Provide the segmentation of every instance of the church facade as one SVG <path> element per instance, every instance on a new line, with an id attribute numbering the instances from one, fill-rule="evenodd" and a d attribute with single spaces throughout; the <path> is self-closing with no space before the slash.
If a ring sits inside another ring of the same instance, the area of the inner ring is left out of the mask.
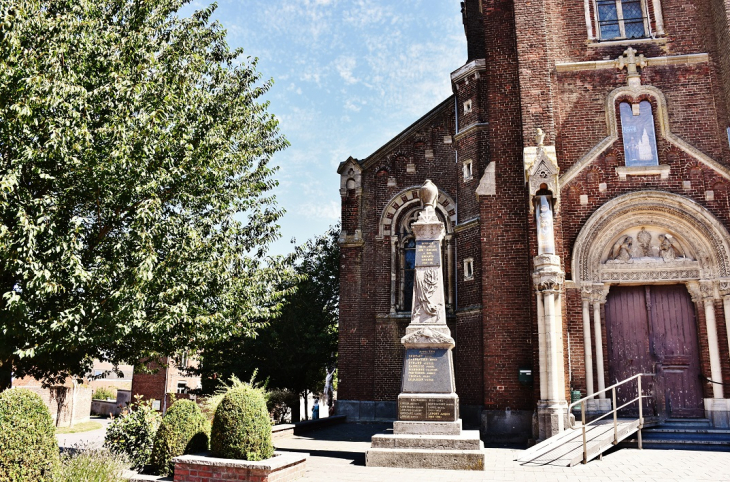
<path id="1" fill-rule="evenodd" d="M 415 242 L 411 226 L 421 208 L 417 190 L 429 178 L 439 189 L 437 213 L 447 232 L 442 245 L 445 314 L 454 340 L 456 388 L 465 422 L 480 425 L 485 439 L 543 439 L 563 429 L 572 393 L 595 396 L 588 409 L 598 412 L 610 409 L 613 397 L 604 388 L 642 373 L 645 418 L 708 418 L 717 426 L 727 426 L 730 413 L 730 6 L 726 0 L 679 1 L 675 0 L 468 0 L 461 5 L 468 48 L 466 64 L 451 74 L 453 94 L 366 159 L 348 159 L 339 166 L 342 209 L 338 411 L 352 420 L 395 420 L 404 351 L 400 342 L 411 315 Z M 636 387 L 627 382 L 619 391 L 617 403 L 630 399 Z"/>

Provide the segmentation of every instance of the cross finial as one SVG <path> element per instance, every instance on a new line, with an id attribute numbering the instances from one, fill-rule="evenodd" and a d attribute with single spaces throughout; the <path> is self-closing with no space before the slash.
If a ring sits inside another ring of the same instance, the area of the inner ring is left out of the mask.
<path id="1" fill-rule="evenodd" d="M 624 51 L 624 55 L 617 58 L 616 61 L 616 67 L 620 70 L 627 68 L 628 85 L 633 87 L 641 85 L 640 76 L 637 67 L 645 68 L 648 64 L 647 61 L 643 54 L 636 56 L 637 51 L 631 47 L 629 47 Z"/>

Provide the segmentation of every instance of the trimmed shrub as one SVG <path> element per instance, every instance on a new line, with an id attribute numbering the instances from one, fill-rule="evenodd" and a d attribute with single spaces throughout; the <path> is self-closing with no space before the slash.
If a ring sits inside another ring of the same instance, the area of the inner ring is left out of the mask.
<path id="1" fill-rule="evenodd" d="M 179 400 L 170 407 L 163 418 L 154 440 L 151 462 L 153 467 L 159 475 L 169 475 L 174 469 L 173 458 L 184 454 L 201 452 L 208 450 L 208 440 L 209 424 L 197 404 L 190 400 Z"/>
<path id="2" fill-rule="evenodd" d="M 56 478 L 60 482 L 116 482 L 124 480 L 123 475 L 128 465 L 125 457 L 111 453 L 110 451 L 103 449 L 83 449 L 66 453 L 61 456 L 61 465 Z"/>
<path id="3" fill-rule="evenodd" d="M 0 393 L 0 481 L 51 481 L 59 460 L 59 449 L 55 434 L 55 429 L 50 412 L 39 395 L 28 390 L 15 388 Z"/>
<path id="4" fill-rule="evenodd" d="M 160 423 L 161 417 L 159 413 L 153 409 L 150 401 L 137 401 L 127 414 L 114 419 L 108 427 L 106 432 L 104 446 L 115 454 L 126 456 L 135 470 L 143 469 L 149 463 L 155 435 Z"/>
<path id="5" fill-rule="evenodd" d="M 266 404 L 266 398 L 262 389 L 255 388 L 248 384 L 244 384 L 228 391 L 222 401 L 218 404 L 214 417 L 211 432 L 211 453 L 217 457 L 257 461 L 272 457 L 274 450 L 271 439 L 271 426 Z"/>

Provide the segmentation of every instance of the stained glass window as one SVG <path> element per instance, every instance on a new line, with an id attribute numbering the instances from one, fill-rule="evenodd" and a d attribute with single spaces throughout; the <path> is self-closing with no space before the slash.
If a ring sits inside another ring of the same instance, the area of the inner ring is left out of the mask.
<path id="1" fill-rule="evenodd" d="M 624 102 L 620 104 L 620 111 L 624 148 L 626 166 L 653 166 L 658 165 L 658 158 L 654 125 L 654 121 L 651 103 L 647 101 L 643 101 L 639 103 L 639 109 L 633 109 L 631 104 Z"/>

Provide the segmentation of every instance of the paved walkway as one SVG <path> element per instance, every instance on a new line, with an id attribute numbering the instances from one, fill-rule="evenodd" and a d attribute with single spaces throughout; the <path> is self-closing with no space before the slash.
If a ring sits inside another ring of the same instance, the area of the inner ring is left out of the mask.
<path id="1" fill-rule="evenodd" d="M 111 418 L 100 418 L 94 417 L 90 420 L 103 424 L 101 429 L 71 434 L 57 434 L 56 437 L 61 448 L 78 448 L 82 447 L 87 448 L 99 448 L 103 445 L 106 429 L 111 422 Z"/>
<path id="2" fill-rule="evenodd" d="M 709 452 L 699 451 L 619 449 L 605 455 L 602 460 L 595 460 L 572 468 L 550 467 L 525 467 L 514 461 L 517 450 L 508 448 L 487 448 L 487 469 L 483 472 L 378 468 L 365 466 L 365 451 L 369 448 L 372 435 L 376 433 L 388 433 L 391 429 L 391 424 L 340 424 L 303 435 L 274 441 L 278 450 L 310 453 L 306 476 L 300 481 L 348 481 L 376 482 L 386 481 L 409 482 L 482 481 L 526 481 L 549 482 L 567 481 L 588 482 L 681 482 L 698 481 L 730 482 L 730 452 Z"/>

